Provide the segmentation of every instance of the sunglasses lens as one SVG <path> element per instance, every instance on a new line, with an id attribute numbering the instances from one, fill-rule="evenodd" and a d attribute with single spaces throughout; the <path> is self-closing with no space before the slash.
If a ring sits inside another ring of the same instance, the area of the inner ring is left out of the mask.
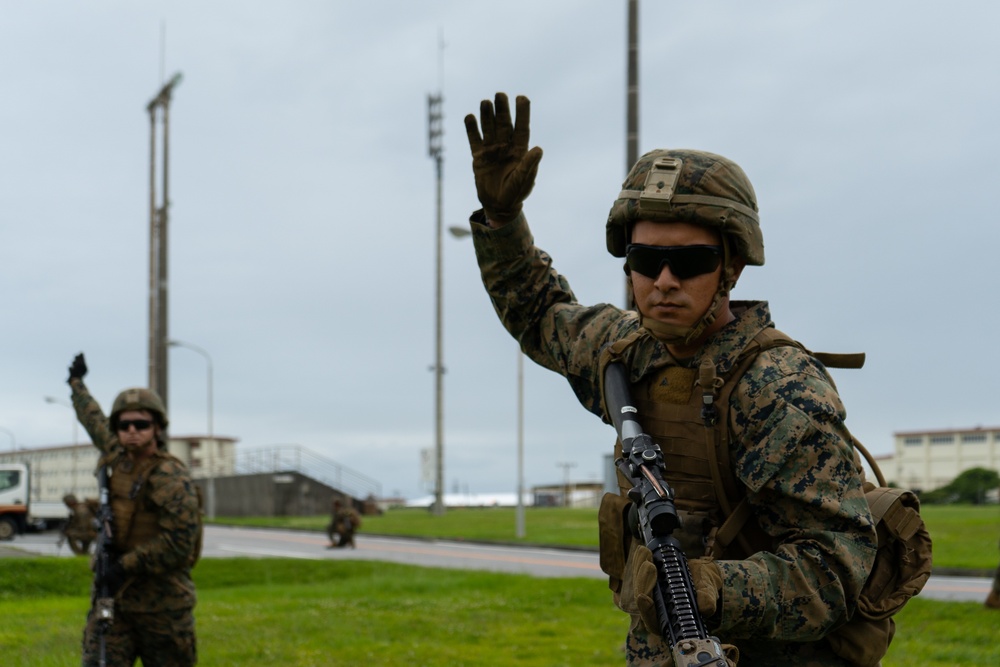
<path id="1" fill-rule="evenodd" d="M 148 429 L 152 426 L 152 422 L 149 420 L 121 420 L 118 425 L 118 430 L 123 431 L 128 431 L 130 427 L 134 427 L 138 431 L 142 431 Z"/>
<path id="2" fill-rule="evenodd" d="M 711 272 L 717 269 L 721 261 L 721 249 L 717 246 L 700 245 L 686 246 L 654 246 L 631 244 L 627 249 L 626 261 L 630 269 L 650 278 L 658 278 L 664 264 L 670 267 L 672 273 L 679 279 L 685 279 Z"/>

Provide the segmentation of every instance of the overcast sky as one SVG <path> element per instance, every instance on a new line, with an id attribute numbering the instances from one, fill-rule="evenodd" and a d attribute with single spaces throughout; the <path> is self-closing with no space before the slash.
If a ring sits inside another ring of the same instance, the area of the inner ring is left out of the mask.
<path id="1" fill-rule="evenodd" d="M 71 411 L 43 397 L 67 398 L 66 368 L 77 351 L 87 353 L 90 389 L 107 409 L 120 388 L 147 383 L 149 101 L 174 72 L 184 73 L 171 107 L 170 336 L 203 347 L 214 361 L 214 432 L 239 439 L 240 450 L 295 443 L 377 478 L 386 494 L 421 495 L 420 450 L 434 443 L 434 165 L 427 153 L 427 94 L 444 91 L 444 224 L 463 226 L 477 203 L 462 118 L 498 89 L 532 99 L 532 143 L 545 149 L 536 186 L 525 208 L 538 245 L 551 253 L 583 304 L 623 301 L 622 268 L 605 250 L 604 221 L 625 173 L 626 1 L 510 0 L 502 2 L 377 0 L 361 2 L 60 2 L 0 2 L 0 447 L 66 445 L 73 436 Z M 1000 425 L 996 295 L 997 199 L 1000 176 L 1000 4 L 993 2 L 647 2 L 640 7 L 640 148 L 697 147 L 726 155 L 741 164 L 756 187 L 767 251 L 767 266 L 746 270 L 734 297 L 769 300 L 777 326 L 815 350 L 868 353 L 863 371 L 835 371 L 852 431 L 876 453 L 889 453 L 894 431 Z M 444 238 L 445 490 L 514 491 L 517 348 L 498 323 L 480 282 L 470 240 Z M 528 363 L 525 376 L 527 485 L 561 481 L 566 462 L 574 479 L 597 479 L 614 431 L 578 406 L 565 380 Z M 207 427 L 206 361 L 189 349 L 170 351 L 170 413 L 173 434 L 204 433 Z"/>

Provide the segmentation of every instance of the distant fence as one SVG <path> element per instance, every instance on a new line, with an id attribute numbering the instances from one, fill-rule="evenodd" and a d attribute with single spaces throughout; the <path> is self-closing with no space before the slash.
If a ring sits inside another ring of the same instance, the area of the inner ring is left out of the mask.
<path id="1" fill-rule="evenodd" d="M 254 450 L 236 452 L 235 474 L 243 475 L 294 471 L 324 483 L 355 498 L 362 500 L 370 496 L 381 498 L 381 483 L 376 480 L 298 445 L 276 445 Z"/>

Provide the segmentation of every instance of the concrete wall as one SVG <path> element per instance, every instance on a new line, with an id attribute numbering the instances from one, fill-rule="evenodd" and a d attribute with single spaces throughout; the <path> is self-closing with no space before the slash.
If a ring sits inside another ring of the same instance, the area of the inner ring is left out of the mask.
<path id="1" fill-rule="evenodd" d="M 345 497 L 332 488 L 297 472 L 265 473 L 215 478 L 213 483 L 215 490 L 215 513 L 217 517 L 234 516 L 330 516 L 333 497 Z M 195 483 L 200 487 L 204 498 L 208 497 L 206 479 L 195 479 Z"/>

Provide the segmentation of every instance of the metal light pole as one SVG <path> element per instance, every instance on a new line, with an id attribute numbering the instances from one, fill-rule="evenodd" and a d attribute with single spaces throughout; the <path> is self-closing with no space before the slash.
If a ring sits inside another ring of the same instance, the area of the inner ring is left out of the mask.
<path id="1" fill-rule="evenodd" d="M 526 537 L 525 520 L 525 512 L 523 496 L 524 492 L 524 392 L 523 363 L 524 355 L 518 348 L 517 361 L 517 494 L 516 517 L 516 537 L 520 539 Z"/>
<path id="2" fill-rule="evenodd" d="M 14 433 L 8 429 L 4 427 L 0 427 L 0 431 L 2 431 L 9 435 L 11 442 L 11 451 L 16 451 L 16 442 Z"/>
<path id="3" fill-rule="evenodd" d="M 213 422 L 213 367 L 211 357 L 207 351 L 197 345 L 174 339 L 167 342 L 169 347 L 182 347 L 187 348 L 203 356 L 207 365 L 207 423 L 208 445 L 206 461 L 206 514 L 209 519 L 215 519 L 215 490 L 214 483 L 213 454 L 216 444 L 214 439 Z"/>
<path id="4" fill-rule="evenodd" d="M 524 356 L 520 349 L 518 349 L 517 366 L 517 489 L 515 533 L 518 539 L 526 537 L 525 524 L 524 491 L 524 396 L 523 362 Z M 463 238 L 471 236 L 471 232 L 467 227 L 449 226 L 449 232 L 456 238 Z"/>
<path id="5" fill-rule="evenodd" d="M 182 74 L 176 73 L 146 106 L 150 119 L 150 179 L 149 326 L 148 371 L 149 385 L 159 396 L 167 408 L 168 402 L 167 340 L 168 336 L 168 260 L 169 172 L 169 110 L 173 89 L 181 82 Z M 156 124 L 158 115 L 162 115 L 163 134 L 162 193 L 162 203 L 157 207 L 156 188 Z"/>
<path id="6" fill-rule="evenodd" d="M 443 322 L 442 257 L 442 227 L 443 135 L 442 94 L 428 95 L 428 129 L 429 155 L 435 161 L 436 171 L 436 239 L 435 262 L 435 362 L 433 368 L 435 375 L 435 498 L 433 511 L 434 515 L 443 515 L 445 510 L 443 496 L 443 374 L 444 376 L 442 333 Z"/>
<path id="7" fill-rule="evenodd" d="M 638 0 L 628 0 L 627 88 L 626 93 L 627 118 L 626 141 L 626 175 L 638 159 L 639 115 L 638 98 L 639 92 L 638 69 L 639 64 L 638 31 L 639 22 L 638 13 Z M 625 309 L 633 308 L 633 295 L 630 281 L 625 280 Z"/>
<path id="8" fill-rule="evenodd" d="M 45 395 L 44 399 L 47 403 L 62 405 L 70 408 L 72 414 L 73 432 L 73 453 L 72 455 L 73 463 L 72 484 L 74 493 L 76 491 L 78 448 L 78 422 L 75 408 L 71 402 Z"/>

